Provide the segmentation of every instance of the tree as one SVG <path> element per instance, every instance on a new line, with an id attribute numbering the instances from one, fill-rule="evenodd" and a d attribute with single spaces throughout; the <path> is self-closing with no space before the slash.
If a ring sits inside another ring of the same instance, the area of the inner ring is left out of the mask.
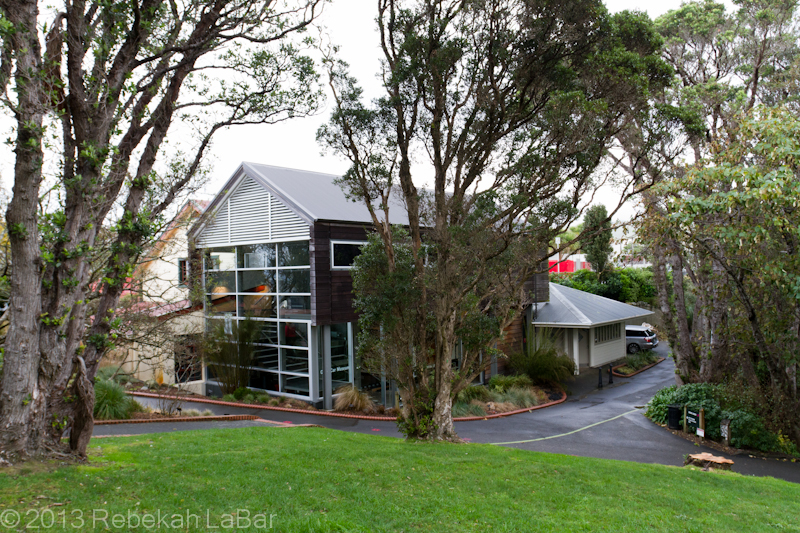
<path id="1" fill-rule="evenodd" d="M 710 277 L 721 289 L 714 299 L 726 305 L 724 317 L 711 332 L 695 327 L 697 357 L 685 362 L 688 373 L 682 377 L 688 381 L 736 381 L 759 392 L 760 407 L 774 427 L 800 442 L 800 427 L 796 414 L 800 406 L 796 373 L 800 343 L 800 218 L 796 204 L 800 201 L 800 164 L 796 156 L 800 147 L 800 121 L 787 109 L 756 108 L 738 121 L 735 134 L 711 159 L 712 165 L 692 169 L 680 178 L 662 182 L 655 190 L 664 195 L 663 216 L 648 222 L 679 246 L 691 274 L 704 285 Z M 724 351 L 715 349 L 713 342 L 705 336 L 710 333 L 726 342 Z M 697 273 L 695 263 L 715 267 Z"/>
<path id="2" fill-rule="evenodd" d="M 604 205 L 595 205 L 588 209 L 584 217 L 584 231 L 581 240 L 581 248 L 586 255 L 587 259 L 602 281 L 609 266 L 609 257 L 613 249 L 611 245 L 612 232 L 611 223 L 608 217 L 607 210 Z"/>
<path id="3" fill-rule="evenodd" d="M 377 22 L 381 37 L 383 95 L 370 105 L 363 104 L 357 82 L 348 75 L 345 64 L 329 58 L 328 65 L 336 106 L 330 122 L 317 135 L 324 145 L 349 159 L 351 166 L 340 182 L 347 195 L 368 207 L 377 233 L 357 263 L 355 281 L 363 334 L 360 351 L 364 361 L 397 381 L 403 403 L 400 425 L 409 437 L 457 440 L 451 417 L 452 399 L 488 364 L 487 349 L 531 299 L 522 287 L 533 272 L 546 269 L 546 243 L 571 224 L 603 178 L 596 172 L 614 135 L 636 114 L 647 108 L 647 94 L 671 79 L 671 71 L 657 58 L 660 41 L 644 16 L 625 13 L 610 18 L 600 2 L 589 0 L 563 2 L 507 0 L 379 0 Z M 403 209 L 409 223 L 405 229 L 392 228 L 388 221 L 392 209 Z M 460 353 L 458 369 L 451 364 L 458 340 Z M 630 181 L 622 196 L 634 194 Z M 424 180 L 432 189 L 419 186 Z"/>
<path id="4" fill-rule="evenodd" d="M 270 123 L 315 111 L 320 100 L 313 63 L 292 40 L 314 21 L 323 0 L 276 1 L 217 0 L 96 2 L 66 0 L 39 34 L 40 3 L 32 0 L 0 2 L 2 49 L 0 76 L 4 104 L 15 115 L 16 129 L 13 197 L 6 213 L 12 261 L 10 317 L 0 398 L 0 449 L 7 460 L 57 450 L 65 427 L 70 429 L 70 449 L 83 455 L 92 430 L 92 380 L 100 359 L 111 344 L 118 300 L 129 273 L 158 219 L 204 172 L 203 159 L 216 131 L 233 125 Z M 105 227 L 114 233 L 112 252 L 103 267 L 101 294 L 95 313 L 87 322 L 85 297 L 96 236 Z M 56 203 L 42 213 L 38 203 L 45 190 L 53 191 Z M 49 175 L 44 166 L 45 155 L 56 155 L 58 171 Z M 179 123 L 184 134 L 177 143 L 173 133 Z M 176 146 L 167 149 L 168 135 Z"/>
<path id="5" fill-rule="evenodd" d="M 777 371 L 783 348 L 773 344 L 776 337 L 787 347 L 797 342 L 789 327 L 776 316 L 791 317 L 795 304 L 784 283 L 776 283 L 764 260 L 769 257 L 791 274 L 791 265 L 783 265 L 784 254 L 792 254 L 791 234 L 781 234 L 776 225 L 787 216 L 783 200 L 770 207 L 757 200 L 784 186 L 767 182 L 784 165 L 793 168 L 782 147 L 795 142 L 793 130 L 782 108 L 796 111 L 799 53 L 796 2 L 777 0 L 746 0 L 738 3 L 736 12 L 727 12 L 724 5 L 708 0 L 688 3 L 656 20 L 656 26 L 665 39 L 664 58 L 676 69 L 675 83 L 654 106 L 661 111 L 649 130 L 652 136 L 630 134 L 620 139 L 629 159 L 620 165 L 632 174 L 639 174 L 661 184 L 644 195 L 645 215 L 640 219 L 639 236 L 652 255 L 655 282 L 669 340 L 675 357 L 679 382 L 724 382 L 742 387 L 741 396 L 759 398 L 757 408 L 780 429 L 796 438 L 796 365 L 789 357 L 782 372 Z M 741 193 L 745 178 L 751 181 L 754 198 Z M 639 154 L 642 146 L 655 146 L 645 158 Z M 794 201 L 791 188 L 781 190 L 788 201 Z M 777 129 L 770 135 L 766 130 L 769 124 Z M 753 209 L 762 210 L 765 218 L 756 215 Z M 752 292 L 758 286 L 759 298 Z"/>

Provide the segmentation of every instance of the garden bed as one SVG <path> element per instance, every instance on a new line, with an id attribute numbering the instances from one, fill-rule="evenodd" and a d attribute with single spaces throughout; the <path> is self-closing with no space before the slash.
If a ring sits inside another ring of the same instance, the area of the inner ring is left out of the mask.
<path id="1" fill-rule="evenodd" d="M 626 363 L 625 363 L 612 367 L 612 372 L 615 377 L 622 377 L 624 378 L 631 377 L 653 367 L 662 362 L 667 358 L 659 357 L 656 361 L 629 373 L 624 373 L 620 371 L 626 367 L 630 366 Z"/>
<path id="2" fill-rule="evenodd" d="M 181 397 L 182 400 L 193 402 L 244 408 L 249 408 L 278 411 L 310 414 L 314 415 L 371 420 L 392 421 L 396 420 L 396 416 L 368 415 L 356 412 L 332 412 L 313 409 L 303 409 L 279 407 L 258 403 L 246 403 L 213 399 L 206 397 L 200 396 L 196 398 L 187 398 Z M 564 402 L 568 395 L 562 390 L 552 389 L 547 392 L 547 399 L 546 403 L 514 410 L 502 413 L 488 414 L 481 416 L 454 417 L 454 421 L 472 421 L 503 417 L 544 408 Z M 162 398 L 157 394 L 146 392 L 131 392 L 131 396 L 136 396 L 152 398 Z"/>

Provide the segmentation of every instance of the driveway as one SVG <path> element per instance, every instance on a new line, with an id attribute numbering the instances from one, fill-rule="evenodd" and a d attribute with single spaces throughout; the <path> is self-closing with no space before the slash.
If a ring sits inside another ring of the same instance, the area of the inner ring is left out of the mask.
<path id="1" fill-rule="evenodd" d="M 608 373 L 604 372 L 604 387 L 599 390 L 597 371 L 588 371 L 566 385 L 570 393 L 567 402 L 548 408 L 498 419 L 455 423 L 458 434 L 468 442 L 495 444 L 529 450 L 610 459 L 681 466 L 685 455 L 707 451 L 717 455 L 724 455 L 712 449 L 696 445 L 672 434 L 644 417 L 642 408 L 658 390 L 675 383 L 673 361 L 669 359 L 632 378 L 614 378 L 614 384 L 608 385 Z M 306 414 L 190 403 L 186 402 L 184 408 L 210 409 L 216 414 L 251 414 L 273 421 L 320 425 L 332 429 L 396 437 L 401 437 L 394 422 L 339 418 Z M 737 455 L 727 456 L 736 462 L 732 470 L 747 475 L 771 476 L 800 484 L 800 463 Z M 260 422 L 203 422 L 103 425 L 95 427 L 95 435 L 129 434 L 223 427 L 246 427 L 262 423 Z M 669 348 L 663 343 L 654 350 L 665 357 Z M 143 403 L 148 403 L 148 399 L 136 398 Z"/>

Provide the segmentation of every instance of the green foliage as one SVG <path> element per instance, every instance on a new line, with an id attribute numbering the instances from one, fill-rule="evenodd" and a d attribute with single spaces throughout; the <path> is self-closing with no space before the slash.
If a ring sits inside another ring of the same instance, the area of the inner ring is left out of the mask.
<path id="1" fill-rule="evenodd" d="M 599 275 L 600 279 L 604 279 L 606 271 L 609 267 L 609 261 L 610 255 L 613 250 L 611 243 L 612 234 L 611 225 L 605 206 L 601 204 L 590 207 L 587 211 L 584 218 L 584 235 L 581 240 L 581 248 L 586 255 L 587 259 L 591 264 L 595 272 Z"/>
<path id="2" fill-rule="evenodd" d="M 624 374 L 630 374 L 658 361 L 659 356 L 654 353 L 650 350 L 642 350 L 634 354 L 628 354 L 625 358 L 625 366 L 620 368 L 619 371 Z"/>
<path id="3" fill-rule="evenodd" d="M 510 403 L 519 408 L 526 408 L 538 405 L 539 401 L 538 397 L 530 387 L 520 386 L 512 386 L 502 391 L 492 391 L 492 401 L 499 403 Z"/>
<path id="4" fill-rule="evenodd" d="M 130 418 L 131 414 L 142 407 L 135 400 L 127 395 L 123 387 L 119 384 L 113 381 L 105 379 L 100 379 L 95 382 L 94 388 L 95 392 L 94 418 L 102 420 L 117 420 Z"/>
<path id="5" fill-rule="evenodd" d="M 486 411 L 482 406 L 472 402 L 458 401 L 454 402 L 452 409 L 453 416 L 458 418 L 459 417 L 486 416 Z"/>
<path id="6" fill-rule="evenodd" d="M 246 387 L 238 387 L 232 394 L 234 398 L 238 401 L 242 400 L 247 395 L 251 394 L 251 391 Z"/>
<path id="7" fill-rule="evenodd" d="M 499 374 L 492 377 L 488 384 L 490 390 L 495 392 L 504 393 L 512 388 L 520 388 L 529 387 L 534 383 L 529 376 L 523 374 L 519 375 L 499 375 Z"/>
<path id="8" fill-rule="evenodd" d="M 617 269 L 606 273 L 604 281 L 600 281 L 597 273 L 589 270 L 582 270 L 572 273 L 550 273 L 550 280 L 555 283 L 619 301 L 635 303 L 642 302 L 654 304 L 657 293 L 651 267 L 645 268 L 631 268 Z"/>
<path id="9" fill-rule="evenodd" d="M 456 402 L 467 403 L 467 404 L 473 400 L 477 400 L 483 402 L 491 401 L 491 396 L 489 391 L 484 385 L 470 385 L 458 393 L 455 400 Z"/>
<path id="10" fill-rule="evenodd" d="M 740 405 L 739 399 L 730 395 L 725 386 L 699 383 L 700 384 L 687 384 L 680 387 L 672 386 L 659 390 L 647 405 L 646 416 L 657 423 L 666 424 L 668 419 L 668 405 L 687 406 L 698 409 L 705 408 L 706 437 L 717 440 L 721 437 L 720 424 L 723 419 L 730 419 L 731 444 L 736 447 L 746 447 L 768 452 L 797 453 L 797 448 L 792 442 L 782 438 L 768 429 L 763 418 Z"/>
<path id="11" fill-rule="evenodd" d="M 240 389 L 246 389 L 249 382 L 249 368 L 252 362 L 254 350 L 254 343 L 261 333 L 260 324 L 248 317 L 242 320 L 219 320 L 209 321 L 212 325 L 203 342 L 203 355 L 206 363 L 216 375 L 224 395 L 235 394 Z"/>
<path id="12" fill-rule="evenodd" d="M 562 383 L 573 378 L 575 369 L 574 361 L 567 357 L 560 354 L 556 346 L 552 331 L 548 329 L 538 328 L 535 335 L 529 334 L 528 340 L 525 351 L 516 353 L 509 356 L 509 362 L 512 369 L 516 372 L 529 377 L 532 383 L 541 384 L 553 384 Z M 529 328 L 529 332 L 533 333 L 533 328 Z"/>

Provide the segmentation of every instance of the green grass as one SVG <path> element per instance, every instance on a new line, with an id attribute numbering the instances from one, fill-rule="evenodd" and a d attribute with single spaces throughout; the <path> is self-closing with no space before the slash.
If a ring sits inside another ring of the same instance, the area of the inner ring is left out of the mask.
<path id="1" fill-rule="evenodd" d="M 476 531 L 632 531 L 799 531 L 800 486 L 783 481 L 690 469 L 538 453 L 493 446 L 411 443 L 397 439 L 314 428 L 252 428 L 150 435 L 93 441 L 89 465 L 65 466 L 31 464 L 0 471 L 0 513 L 5 521 L 11 509 L 28 521 L 48 506 L 59 523 L 48 531 L 102 531 L 105 524 L 91 524 L 92 508 L 127 517 L 127 513 L 195 514 L 202 517 L 199 527 L 187 531 L 204 531 L 207 508 L 213 525 L 225 525 L 223 514 L 242 509 L 273 516 L 273 531 L 302 532 L 353 531 Z M 75 511 L 82 511 L 87 524 L 75 529 Z M 116 528 L 109 522 L 110 531 L 125 531 L 125 527 Z M 222 528 L 216 531 L 257 530 Z"/>

